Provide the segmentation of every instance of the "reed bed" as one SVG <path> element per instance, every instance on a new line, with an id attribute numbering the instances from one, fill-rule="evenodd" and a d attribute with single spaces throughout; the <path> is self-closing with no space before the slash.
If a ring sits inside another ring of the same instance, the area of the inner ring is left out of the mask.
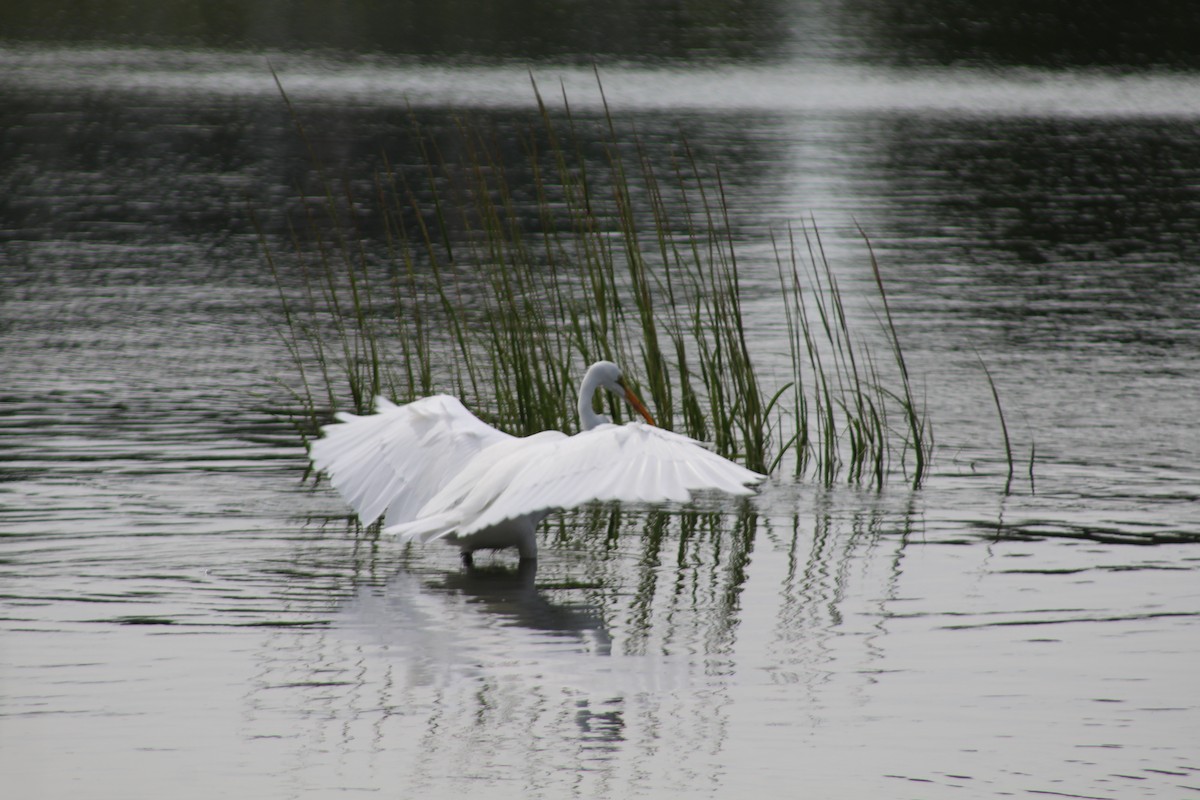
<path id="1" fill-rule="evenodd" d="M 889 352 L 882 358 L 856 333 L 815 223 L 807 222 L 774 238 L 774 264 L 743 264 L 719 167 L 703 164 L 682 136 L 668 163 L 654 163 L 636 132 L 621 128 L 606 107 L 599 118 L 579 119 L 564 94 L 553 109 L 534 85 L 537 107 L 521 139 L 517 164 L 489 128 L 462 119 L 452 133 L 433 136 L 413 121 L 411 147 L 422 163 L 402 167 L 384 162 L 368 199 L 327 175 L 310 146 L 319 192 L 301 198 L 303 212 L 293 217 L 287 249 L 261 239 L 283 306 L 280 333 L 295 363 L 295 378 L 285 382 L 295 401 L 295 422 L 309 436 L 336 410 L 367 412 L 376 393 L 404 402 L 438 391 L 454 393 L 486 421 L 515 434 L 575 429 L 576 384 L 588 363 L 601 358 L 618 362 L 665 427 L 687 433 L 753 469 L 879 486 L 897 476 L 917 487 L 927 475 L 933 435 L 913 390 L 885 293 L 882 271 L 862 236 L 883 314 L 878 327 Z M 743 309 L 743 274 L 778 274 L 778 315 L 787 325 L 791 376 L 771 386 L 761 374 Z M 368 232 L 362 225 L 363 207 L 369 205 L 375 228 Z M 609 414 L 619 422 L 625 410 L 608 398 Z M 292 110 L 299 137 L 308 138 L 297 113 Z"/>

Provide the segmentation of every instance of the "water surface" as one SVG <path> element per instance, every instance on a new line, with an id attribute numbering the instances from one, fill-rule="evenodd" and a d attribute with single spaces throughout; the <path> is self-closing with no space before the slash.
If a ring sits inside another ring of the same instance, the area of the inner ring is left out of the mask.
<path id="1" fill-rule="evenodd" d="M 869 231 L 892 294 L 892 310 L 938 436 L 935 474 L 919 492 L 896 480 L 882 492 L 779 478 L 748 504 L 708 498 L 697 509 L 592 509 L 546 523 L 536 575 L 503 557 L 465 574 L 449 549 L 408 549 L 355 527 L 328 486 L 303 483 L 304 450 L 278 415 L 292 368 L 274 327 L 276 298 L 246 208 L 275 236 L 310 166 L 260 57 L 181 51 L 19 48 L 1 50 L 0 575 L 0 769 L 20 796 L 189 796 L 324 797 L 357 792 L 504 797 L 793 795 L 798 786 L 825 797 L 1185 797 L 1200 794 L 1200 709 L 1192 675 L 1198 652 L 1200 324 L 1195 79 L 1187 73 L 1041 72 L 744 65 L 728 69 L 605 68 L 608 101 L 665 158 L 681 135 L 722 165 L 746 258 L 748 303 L 765 373 L 785 371 L 766 231 L 815 217 L 860 321 L 872 322 L 871 280 L 855 224 Z M 434 129 L 467 111 L 498 130 L 519 131 L 533 106 L 525 67 L 440 65 L 290 55 L 274 61 L 330 169 L 368 185 L 383 156 L 406 164 L 407 103 Z M 536 65 L 539 85 L 565 84 L 584 118 L 600 106 L 589 69 Z M 1009 495 L 999 427 L 978 359 L 985 359 L 1001 391 L 1020 464 Z"/>

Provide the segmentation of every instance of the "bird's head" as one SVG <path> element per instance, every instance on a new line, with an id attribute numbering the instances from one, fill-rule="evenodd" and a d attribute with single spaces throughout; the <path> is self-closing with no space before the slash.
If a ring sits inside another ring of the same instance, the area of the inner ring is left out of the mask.
<path id="1" fill-rule="evenodd" d="M 626 384 L 619 367 L 611 361 L 598 361 L 590 367 L 584 379 L 582 395 L 586 396 L 590 401 L 591 393 L 597 388 L 603 388 L 622 398 L 632 406 L 643 418 L 649 425 L 656 425 L 655 421 L 639 398 Z"/>

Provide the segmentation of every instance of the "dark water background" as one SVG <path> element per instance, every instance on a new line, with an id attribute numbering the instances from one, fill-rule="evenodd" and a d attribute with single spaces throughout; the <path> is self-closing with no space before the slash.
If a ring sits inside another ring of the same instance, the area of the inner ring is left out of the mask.
<path id="1" fill-rule="evenodd" d="M 1200 98 L 1195 11 L 1166 2 L 1082 16 L 1063 4 L 842 3 L 527 5 L 500 17 L 489 4 L 208 5 L 108 3 L 0 10 L 0 522 L 0 773 L 20 797 L 327 797 L 366 792 L 433 797 L 696 796 L 951 797 L 985 796 L 1186 797 L 1200 794 L 1200 708 L 1194 683 L 1200 609 L 1200 427 Z M 277 236 L 311 168 L 265 65 L 270 56 L 330 169 L 368 186 L 383 161 L 418 163 L 404 135 L 414 115 L 435 131 L 465 114 L 515 136 L 533 114 L 529 69 L 544 87 L 563 82 L 583 119 L 599 112 L 590 62 L 599 61 L 610 105 L 665 159 L 681 136 L 723 169 L 748 272 L 747 306 L 765 372 L 783 371 L 786 348 L 772 295 L 768 232 L 811 216 L 819 224 L 854 311 L 870 322 L 870 277 L 855 224 L 869 232 L 892 292 L 892 308 L 938 439 L 934 476 L 916 493 L 897 483 L 881 493 L 778 479 L 746 508 L 713 502 L 691 511 L 586 511 L 546 525 L 536 576 L 502 559 L 484 575 L 463 575 L 449 549 L 408 550 L 355 529 L 329 489 L 303 483 L 304 451 L 275 414 L 292 373 L 275 328 L 277 299 L 247 210 Z M 1036 458 L 1005 495 L 1002 444 L 980 357 L 1001 389 L 1019 461 Z"/>

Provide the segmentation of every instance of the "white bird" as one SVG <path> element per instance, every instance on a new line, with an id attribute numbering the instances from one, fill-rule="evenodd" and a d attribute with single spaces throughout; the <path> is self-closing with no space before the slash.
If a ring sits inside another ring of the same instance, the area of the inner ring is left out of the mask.
<path id="1" fill-rule="evenodd" d="M 315 468 L 325 473 L 365 526 L 384 516 L 384 532 L 397 535 L 402 541 L 444 541 L 459 546 L 466 564 L 475 550 L 516 547 L 522 560 L 537 558 L 536 525 L 550 513 L 594 501 L 651 502 L 689 502 L 692 491 L 715 490 L 746 496 L 766 477 L 714 454 L 689 437 L 659 428 L 611 361 L 593 363 L 583 379 L 578 404 L 581 432 L 572 436 L 551 430 L 525 437 L 514 437 L 482 422 L 453 397 L 438 394 L 401 406 L 377 396 L 375 415 L 338 414 L 339 423 L 323 427 L 324 437 L 311 445 L 310 457 Z M 601 387 L 623 398 L 647 421 L 615 425 L 592 409 L 593 395 Z"/>

